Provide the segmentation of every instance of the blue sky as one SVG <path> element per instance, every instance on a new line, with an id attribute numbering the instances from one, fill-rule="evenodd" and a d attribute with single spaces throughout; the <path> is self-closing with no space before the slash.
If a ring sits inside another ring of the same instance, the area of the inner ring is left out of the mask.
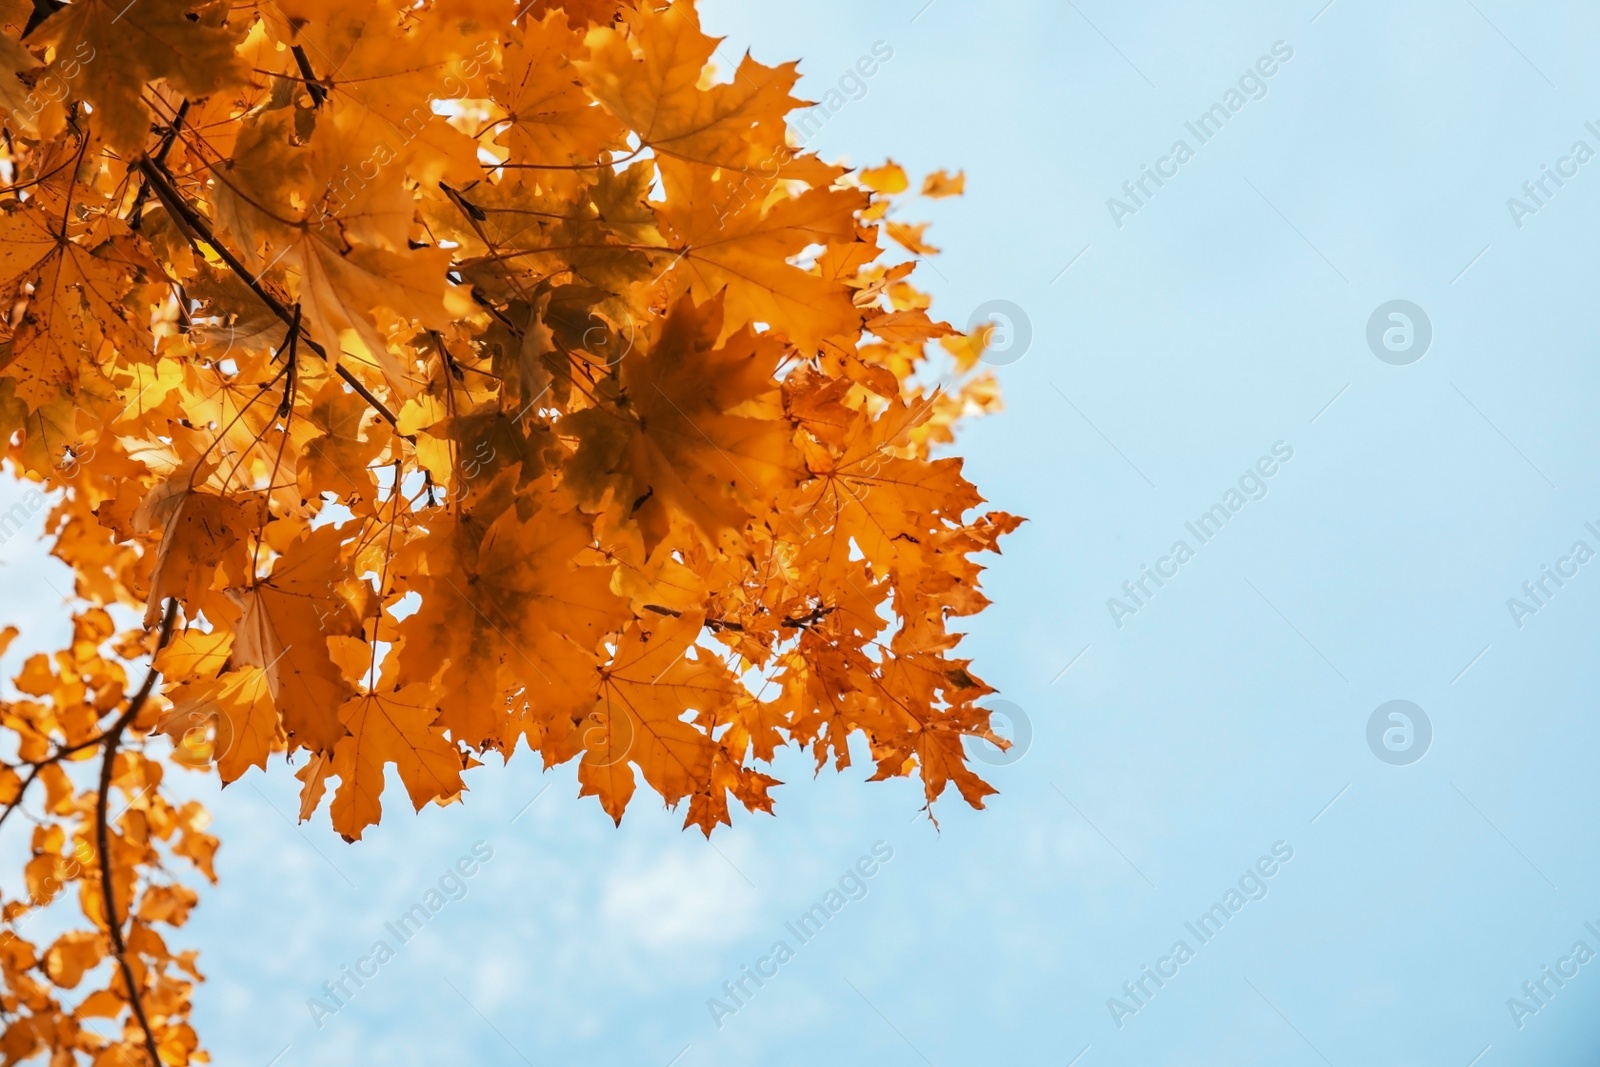
<path id="1" fill-rule="evenodd" d="M 1577 163 L 1576 141 L 1600 153 L 1594 6 L 1451 0 L 1215 4 L 926 0 L 776 5 L 707 0 L 705 25 L 766 62 L 802 58 L 803 90 L 818 98 L 879 41 L 894 55 L 809 143 L 832 159 L 966 170 L 968 196 L 924 205 L 942 255 L 919 275 L 952 321 L 995 299 L 1023 309 L 1033 340 L 1021 359 L 998 369 L 1008 409 L 964 431 L 968 470 L 996 506 L 1028 516 L 985 580 L 995 606 L 972 623 L 967 649 L 1033 729 L 1023 757 L 990 773 L 1001 792 L 983 813 L 945 802 L 935 831 L 911 782 L 864 783 L 865 769 L 814 778 L 804 758 L 781 759 L 778 818 L 745 817 L 709 842 L 678 830 L 682 816 L 637 803 L 620 830 L 577 792 L 570 768 L 543 775 L 532 760 L 476 772 L 467 804 L 391 820 L 351 847 L 318 820 L 294 827 L 294 781 L 278 767 L 213 795 L 221 878 L 180 940 L 204 950 L 196 1021 L 220 1064 L 628 1063 L 647 1067 L 770 1064 L 1506 1065 L 1587 1063 L 1600 1043 L 1600 958 L 1579 964 L 1575 942 L 1599 954 L 1600 864 L 1593 842 L 1600 784 L 1593 772 L 1600 560 L 1577 562 L 1576 541 L 1600 553 L 1600 437 L 1595 434 L 1600 159 Z M 465 857 L 474 875 L 338 1014 L 316 1020 L 306 1005 Z M 16 543 L 5 545 L 0 594 L 38 646 L 58 636 L 61 575 Z M 1392 699 L 1421 708 L 1432 734 L 1420 759 L 1389 763 L 1369 745 L 1368 719 Z M 1398 299 L 1422 309 L 1433 335 L 1420 359 L 1385 361 L 1367 343 L 1373 312 Z M 736 1013 L 714 1021 L 706 1003 L 784 939 L 795 953 Z M 881 842 L 860 892 L 803 945 L 787 930 Z M 1187 529 L 1266 457 L 1275 471 L 1205 544 Z M 1177 568 L 1127 616 L 1106 605 L 1149 567 Z M 1107 205 L 1148 166 L 1172 173 L 1127 213 Z M 1204 944 L 1188 927 L 1242 884 L 1239 909 Z M 1185 127 L 1237 89 L 1241 105 L 1205 143 Z M 1507 605 L 1547 567 L 1570 574 L 1517 618 Z M 1522 190 L 1548 167 L 1570 175 L 1532 199 Z M 1130 997 L 1146 965 L 1177 972 Z M 1542 968 L 1578 970 L 1558 988 Z"/>

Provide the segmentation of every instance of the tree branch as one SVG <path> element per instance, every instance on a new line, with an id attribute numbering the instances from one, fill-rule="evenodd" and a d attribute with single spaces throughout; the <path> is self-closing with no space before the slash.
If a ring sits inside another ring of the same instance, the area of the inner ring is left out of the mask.
<path id="1" fill-rule="evenodd" d="M 217 239 L 208 222 L 188 203 L 171 183 L 167 174 L 147 156 L 140 159 L 137 166 L 164 205 L 208 245 L 212 247 L 228 266 L 275 315 L 288 325 L 295 325 L 295 316 L 287 306 L 263 286 L 234 253 Z M 342 364 L 334 364 L 336 374 L 393 426 L 397 426 L 397 416 Z M 306 346 L 329 363 L 333 363 L 324 347 L 302 331 L 298 335 Z M 415 440 L 408 435 L 406 440 Z"/>
<path id="2" fill-rule="evenodd" d="M 292 47 L 291 52 L 302 75 L 305 80 L 307 90 L 312 98 L 314 107 L 320 107 L 327 98 L 327 88 L 317 77 L 304 50 L 303 46 L 297 44 Z"/>
<path id="3" fill-rule="evenodd" d="M 28 790 L 42 771 L 44 767 L 55 761 L 55 756 L 33 766 L 19 787 L 16 799 L 7 805 L 4 811 L 0 813 L 0 827 L 9 816 L 22 805 Z"/>
<path id="4" fill-rule="evenodd" d="M 146 1049 L 151 1058 L 152 1067 L 161 1067 L 158 1049 L 127 954 L 114 894 L 110 845 L 108 806 L 115 761 L 123 732 L 138 716 L 153 689 L 158 673 L 152 658 L 152 663 L 139 689 L 130 700 L 128 708 L 105 735 L 105 750 L 100 771 L 96 811 L 96 825 L 102 893 L 107 924 L 117 960 L 127 988 L 130 1004 L 144 1034 Z M 159 653 L 171 639 L 178 606 L 177 597 L 168 600 L 154 653 Z"/>
<path id="5" fill-rule="evenodd" d="M 158 165 L 164 163 L 180 131 L 191 104 L 186 97 L 181 103 L 171 123 L 163 136 L 161 144 L 153 158 Z M 141 228 L 143 205 L 149 194 L 149 177 L 142 176 L 140 185 L 133 203 L 128 213 L 128 222 L 129 228 L 136 231 Z"/>
<path id="6" fill-rule="evenodd" d="M 114 723 L 109 728 L 94 736 L 75 743 L 61 745 L 51 754 L 37 761 L 20 761 L 16 766 L 29 765 L 29 773 L 22 780 L 16 800 L 6 805 L 0 813 L 0 827 L 19 806 L 25 798 L 28 790 L 46 767 L 58 763 L 67 757 L 83 750 L 101 746 L 118 726 Z"/>

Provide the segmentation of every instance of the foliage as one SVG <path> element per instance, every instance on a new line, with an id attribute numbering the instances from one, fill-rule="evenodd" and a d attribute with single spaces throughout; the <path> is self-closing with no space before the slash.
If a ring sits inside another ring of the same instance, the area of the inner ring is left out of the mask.
<path id="1" fill-rule="evenodd" d="M 33 823 L 26 896 L 3 903 L 4 1062 L 183 1064 L 207 1059 L 187 1021 L 197 958 L 166 943 L 198 898 L 167 871 L 180 858 L 215 881 L 206 812 L 163 789 L 174 766 L 216 773 L 224 785 L 284 752 L 302 783 L 302 820 L 326 803 L 334 828 L 353 841 L 382 816 L 386 776 L 398 778 L 413 808 L 459 799 L 466 769 L 526 746 L 549 767 L 575 760 L 580 787 L 618 821 L 641 781 L 708 834 L 738 806 L 770 812 L 776 779 L 756 768 L 789 744 L 846 768 L 851 735 L 863 735 L 879 778 L 920 774 L 929 805 L 951 784 L 975 807 L 992 791 L 965 766 L 963 736 L 989 736 L 984 685 L 957 656 L 948 620 L 984 608 L 973 560 L 1020 520 L 987 512 L 957 458 L 933 458 L 960 415 L 997 406 L 993 381 L 974 371 L 983 341 L 932 320 L 906 262 L 882 262 L 881 232 L 922 254 L 921 228 L 887 218 L 907 175 L 893 163 L 856 175 L 788 145 L 797 68 L 743 60 L 723 78 L 691 4 L 460 0 L 78 0 L 0 1 L 0 105 L 9 111 L 0 154 L 0 282 L 10 300 L 0 328 L 0 415 L 10 468 L 48 495 L 49 549 L 75 573 L 72 643 L 26 660 L 0 718 L 15 754 L 0 770 L 0 825 L 20 809 Z M 27 924 L 74 891 L 85 922 L 47 944 Z M 962 183 L 940 172 L 923 190 L 951 195 Z"/>

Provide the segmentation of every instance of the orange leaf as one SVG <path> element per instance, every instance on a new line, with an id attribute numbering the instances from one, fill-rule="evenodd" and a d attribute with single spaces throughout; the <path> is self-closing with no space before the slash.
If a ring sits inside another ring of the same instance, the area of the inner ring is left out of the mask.
<path id="1" fill-rule="evenodd" d="M 421 682 L 389 693 L 360 693 L 339 708 L 339 717 L 350 735 L 340 740 L 333 754 L 333 772 L 341 779 L 330 810 L 335 829 L 348 839 L 359 839 L 364 829 L 380 819 L 385 766 L 394 764 L 416 810 L 435 798 L 461 791 L 461 758 L 454 746 L 431 727 L 438 712 L 433 687 Z"/>
<path id="2" fill-rule="evenodd" d="M 921 195 L 931 198 L 958 196 L 963 194 L 965 181 L 964 170 L 952 176 L 942 169 L 927 175 L 921 189 Z"/>

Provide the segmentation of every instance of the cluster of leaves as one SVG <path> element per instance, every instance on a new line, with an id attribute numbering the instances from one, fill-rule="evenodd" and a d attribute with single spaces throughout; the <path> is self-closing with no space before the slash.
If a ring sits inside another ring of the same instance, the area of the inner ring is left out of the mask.
<path id="1" fill-rule="evenodd" d="M 399 778 L 413 806 L 456 800 L 479 757 L 537 751 L 547 767 L 577 759 L 580 788 L 619 820 L 641 780 L 708 834 L 734 803 L 770 812 L 775 779 L 756 768 L 789 744 L 845 768 L 852 734 L 864 737 L 879 778 L 920 774 L 929 804 L 951 784 L 975 807 L 992 790 L 965 765 L 962 737 L 989 734 L 985 684 L 971 673 L 946 622 L 985 607 L 974 559 L 1019 521 L 981 505 L 957 458 L 933 458 L 959 416 L 997 405 L 993 382 L 974 368 L 983 342 L 930 319 L 907 262 L 881 262 L 884 236 L 924 255 L 923 229 L 888 217 L 908 178 L 895 164 L 854 174 L 789 146 L 797 69 L 744 60 L 721 78 L 691 3 L 470 0 L 0 0 L 0 289 L 0 418 L 9 466 L 50 493 L 46 536 L 76 578 L 71 646 L 29 658 L 0 717 L 15 754 L 0 770 L 0 825 L 18 809 L 35 822 L 25 897 L 4 902 L 0 940 L 3 1061 L 182 1064 L 206 1058 L 186 1020 L 197 967 L 157 931 L 183 923 L 197 895 L 167 872 L 179 857 L 215 880 L 205 811 L 162 793 L 171 766 L 213 767 L 225 785 L 280 751 L 299 764 L 304 819 L 328 801 L 333 827 L 352 840 L 380 818 L 386 773 Z M 23 925 L 72 887 L 88 924 L 44 946 Z M 922 188 L 930 196 L 959 192 L 960 179 L 937 173 Z M 39 815 L 21 807 L 36 783 L 44 791 Z"/>

